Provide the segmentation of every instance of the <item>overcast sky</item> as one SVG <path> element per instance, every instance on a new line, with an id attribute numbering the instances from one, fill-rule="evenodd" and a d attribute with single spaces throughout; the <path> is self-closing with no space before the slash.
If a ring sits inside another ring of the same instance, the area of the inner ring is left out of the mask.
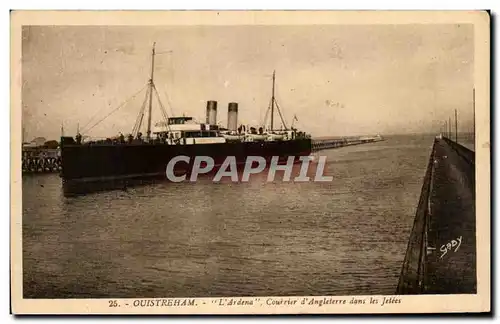
<path id="1" fill-rule="evenodd" d="M 227 104 L 232 101 L 239 102 L 239 122 L 247 124 L 257 124 L 263 120 L 271 96 L 272 72 L 276 70 L 276 98 L 289 125 L 296 114 L 295 126 L 316 136 L 369 134 L 422 133 L 439 131 L 443 121 L 454 115 L 454 109 L 458 110 L 460 131 L 470 131 L 472 126 L 473 50 L 473 25 L 430 25 L 347 25 L 279 26 L 97 27 L 24 27 L 22 47 L 23 85 L 22 89 L 23 123 L 27 141 L 37 136 L 58 140 L 63 122 L 66 134 L 76 135 L 77 123 L 82 129 L 93 116 L 96 122 L 143 87 L 149 79 L 151 46 L 154 41 L 158 52 L 173 51 L 156 56 L 155 82 L 165 105 L 170 101 L 174 115 L 188 115 L 204 121 L 206 100 L 218 100 L 218 121 L 226 125 Z M 131 132 L 144 97 L 144 92 L 90 131 L 87 135 L 98 137 Z M 155 102 L 153 121 L 160 121 L 161 113 Z"/>

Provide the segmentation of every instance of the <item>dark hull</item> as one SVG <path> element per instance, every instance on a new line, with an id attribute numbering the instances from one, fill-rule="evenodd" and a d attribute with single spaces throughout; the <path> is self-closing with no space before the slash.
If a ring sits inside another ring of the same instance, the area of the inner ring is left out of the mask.
<path id="1" fill-rule="evenodd" d="M 180 173 L 190 170 L 195 156 L 209 156 L 213 158 L 216 166 L 222 164 L 227 156 L 235 156 L 238 163 L 245 163 L 247 156 L 259 156 L 269 160 L 275 155 L 285 159 L 290 156 L 308 156 L 311 152 L 311 139 L 301 138 L 289 141 L 275 142 L 253 142 L 185 145 L 149 144 L 96 144 L 89 145 L 63 144 L 61 148 L 62 164 L 61 176 L 64 181 L 104 181 L 118 179 L 128 179 L 146 177 L 166 177 L 166 168 L 168 163 L 173 157 L 182 155 L 190 157 L 190 165 L 180 162 L 176 164 L 175 171 Z"/>

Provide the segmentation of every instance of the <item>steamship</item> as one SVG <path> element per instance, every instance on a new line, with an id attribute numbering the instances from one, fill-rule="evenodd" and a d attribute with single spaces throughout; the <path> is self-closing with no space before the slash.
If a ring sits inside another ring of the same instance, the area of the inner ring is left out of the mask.
<path id="1" fill-rule="evenodd" d="M 189 163 L 179 162 L 175 164 L 175 173 L 189 172 L 195 156 L 208 156 L 213 158 L 216 166 L 220 166 L 228 156 L 235 156 L 237 164 L 241 165 L 245 163 L 248 156 L 260 156 L 268 161 L 274 156 L 279 156 L 282 161 L 291 156 L 298 157 L 310 155 L 312 146 L 310 136 L 293 127 L 287 127 L 275 97 L 275 75 L 273 71 L 272 96 L 266 115 L 270 112 L 270 125 L 257 127 L 242 124 L 238 125 L 238 104 L 234 102 L 228 104 L 227 128 L 217 125 L 217 101 L 207 100 L 205 122 L 198 122 L 191 116 L 173 116 L 169 117 L 161 101 L 153 79 L 154 73 L 155 45 L 153 44 L 151 59 L 151 75 L 145 87 L 145 97 L 132 132 L 127 137 L 121 134 L 116 137 L 98 140 L 88 140 L 78 131 L 75 137 L 61 135 L 61 176 L 64 181 L 88 182 L 145 177 L 166 177 L 166 166 L 171 159 L 179 155 L 191 157 Z M 163 119 L 152 125 L 152 117 L 153 95 L 157 98 Z M 279 130 L 274 128 L 275 109 L 279 112 L 282 124 Z M 147 130 L 145 138 L 140 131 L 147 107 Z"/>

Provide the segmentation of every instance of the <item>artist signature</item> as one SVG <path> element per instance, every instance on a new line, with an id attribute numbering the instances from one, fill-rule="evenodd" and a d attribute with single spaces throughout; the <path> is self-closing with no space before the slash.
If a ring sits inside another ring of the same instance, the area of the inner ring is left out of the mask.
<path id="1" fill-rule="evenodd" d="M 440 250 L 442 253 L 440 257 L 440 259 L 443 258 L 449 251 L 455 250 L 452 252 L 457 252 L 462 242 L 462 236 L 458 237 L 445 244 L 441 245 Z"/>

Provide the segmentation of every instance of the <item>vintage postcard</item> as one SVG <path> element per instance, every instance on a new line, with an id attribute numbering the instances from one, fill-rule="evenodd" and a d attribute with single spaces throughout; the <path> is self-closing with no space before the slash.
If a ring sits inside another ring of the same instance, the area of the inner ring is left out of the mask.
<path id="1" fill-rule="evenodd" d="M 11 309 L 14 314 L 317 314 L 490 312 L 490 16 L 485 11 L 52 11 L 12 11 L 11 16 Z"/>

